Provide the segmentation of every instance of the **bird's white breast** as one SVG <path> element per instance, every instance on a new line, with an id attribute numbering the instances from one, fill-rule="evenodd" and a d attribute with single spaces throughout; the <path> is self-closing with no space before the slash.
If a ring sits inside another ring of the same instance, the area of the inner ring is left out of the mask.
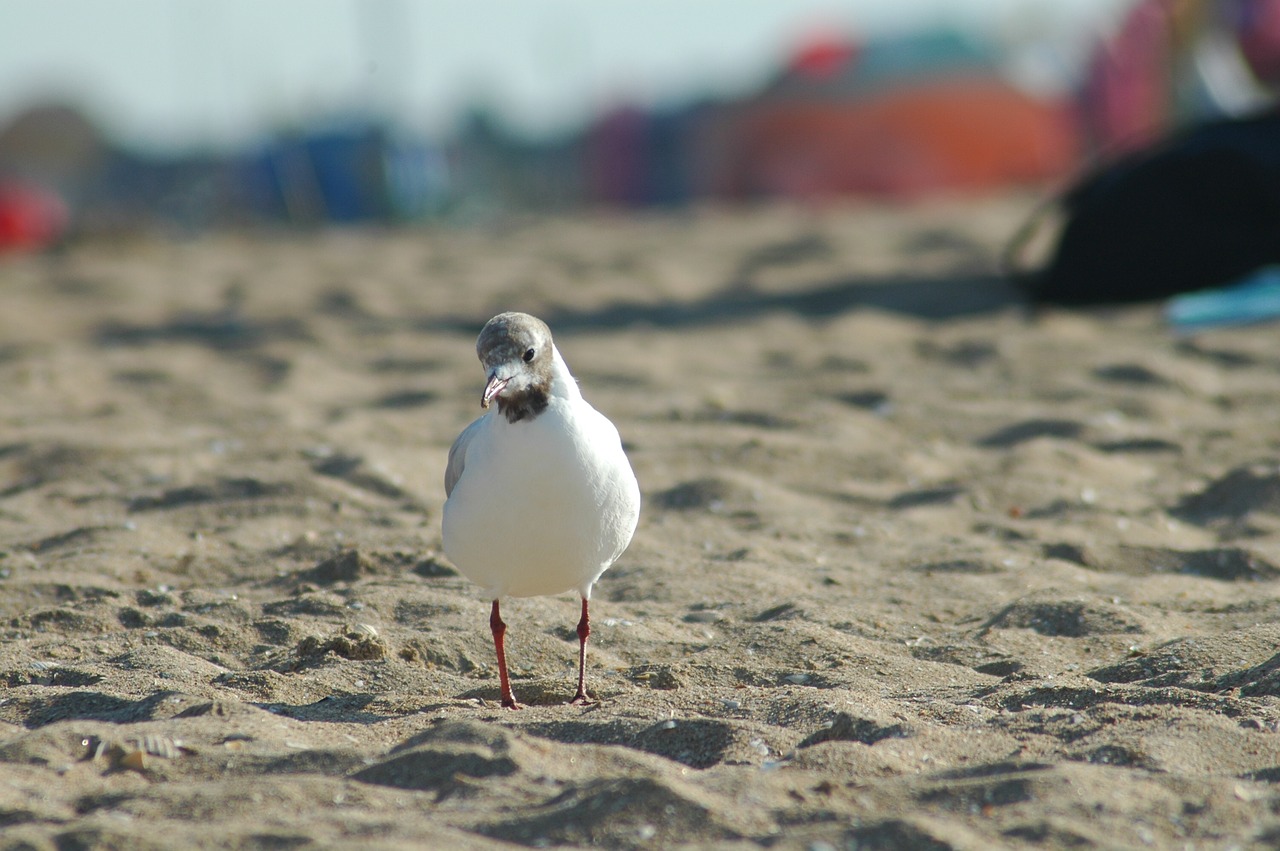
<path id="1" fill-rule="evenodd" d="M 640 498 L 638 486 L 613 424 L 580 398 L 553 397 L 546 410 L 532 420 L 510 423 L 495 410 L 486 415 L 466 450 L 465 469 L 445 505 L 443 523 L 444 551 L 461 572 L 494 597 L 552 594 L 575 590 L 587 597 L 594 582 L 628 545 L 638 520 Z"/>

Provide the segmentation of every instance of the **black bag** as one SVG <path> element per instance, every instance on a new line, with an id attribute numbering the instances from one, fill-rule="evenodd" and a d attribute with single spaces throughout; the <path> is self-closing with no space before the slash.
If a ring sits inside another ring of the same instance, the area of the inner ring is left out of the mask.
<path id="1" fill-rule="evenodd" d="M 1082 178 L 1056 202 L 1066 219 L 1048 263 L 1039 270 L 1025 269 L 1022 253 L 1043 222 L 1045 207 L 1036 213 L 1011 240 L 1005 258 L 1006 272 L 1034 301 L 1063 304 L 1115 303 L 1145 300 L 1227 284 L 1264 265 L 1280 262 L 1280 111 L 1270 111 L 1256 117 L 1200 125 L 1147 149 L 1132 153 Z"/>

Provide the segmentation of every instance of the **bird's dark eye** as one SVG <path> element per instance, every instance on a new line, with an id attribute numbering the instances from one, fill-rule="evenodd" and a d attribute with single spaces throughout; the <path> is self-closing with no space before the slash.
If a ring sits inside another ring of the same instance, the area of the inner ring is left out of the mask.
<path id="1" fill-rule="evenodd" d="M 529 348 L 524 352 L 523 357 L 523 361 L 527 363 L 531 362 L 535 356 L 535 348 Z"/>

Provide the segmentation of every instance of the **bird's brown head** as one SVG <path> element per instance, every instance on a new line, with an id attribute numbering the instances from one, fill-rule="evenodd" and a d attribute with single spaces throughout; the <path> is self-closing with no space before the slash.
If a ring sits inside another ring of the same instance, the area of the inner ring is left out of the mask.
<path id="1" fill-rule="evenodd" d="M 553 377 L 554 347 L 550 330 L 542 320 L 525 313 L 507 312 L 498 315 L 489 320 L 481 331 L 476 344 L 477 355 L 486 372 L 487 378 L 481 401 L 482 408 L 487 408 L 496 400 L 500 412 L 511 422 L 537 416 L 548 404 Z"/>

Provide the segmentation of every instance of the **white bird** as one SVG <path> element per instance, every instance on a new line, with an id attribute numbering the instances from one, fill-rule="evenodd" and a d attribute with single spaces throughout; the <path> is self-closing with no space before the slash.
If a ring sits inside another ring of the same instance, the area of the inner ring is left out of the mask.
<path id="1" fill-rule="evenodd" d="M 444 551 L 460 572 L 481 586 L 492 601 L 490 624 L 496 651 L 503 707 L 520 708 L 510 688 L 504 648 L 505 625 L 500 616 L 499 599 L 577 592 L 583 601 L 577 631 L 580 643 L 578 687 L 572 704 L 590 703 L 585 686 L 586 641 L 590 633 L 589 600 L 594 583 L 629 545 L 639 519 L 640 489 L 614 424 L 584 400 L 545 323 L 529 314 L 507 312 L 488 320 L 476 342 L 477 353 L 487 376 L 480 406 L 488 411 L 459 434 L 449 453 L 445 479 L 446 495 L 442 526 Z"/>

